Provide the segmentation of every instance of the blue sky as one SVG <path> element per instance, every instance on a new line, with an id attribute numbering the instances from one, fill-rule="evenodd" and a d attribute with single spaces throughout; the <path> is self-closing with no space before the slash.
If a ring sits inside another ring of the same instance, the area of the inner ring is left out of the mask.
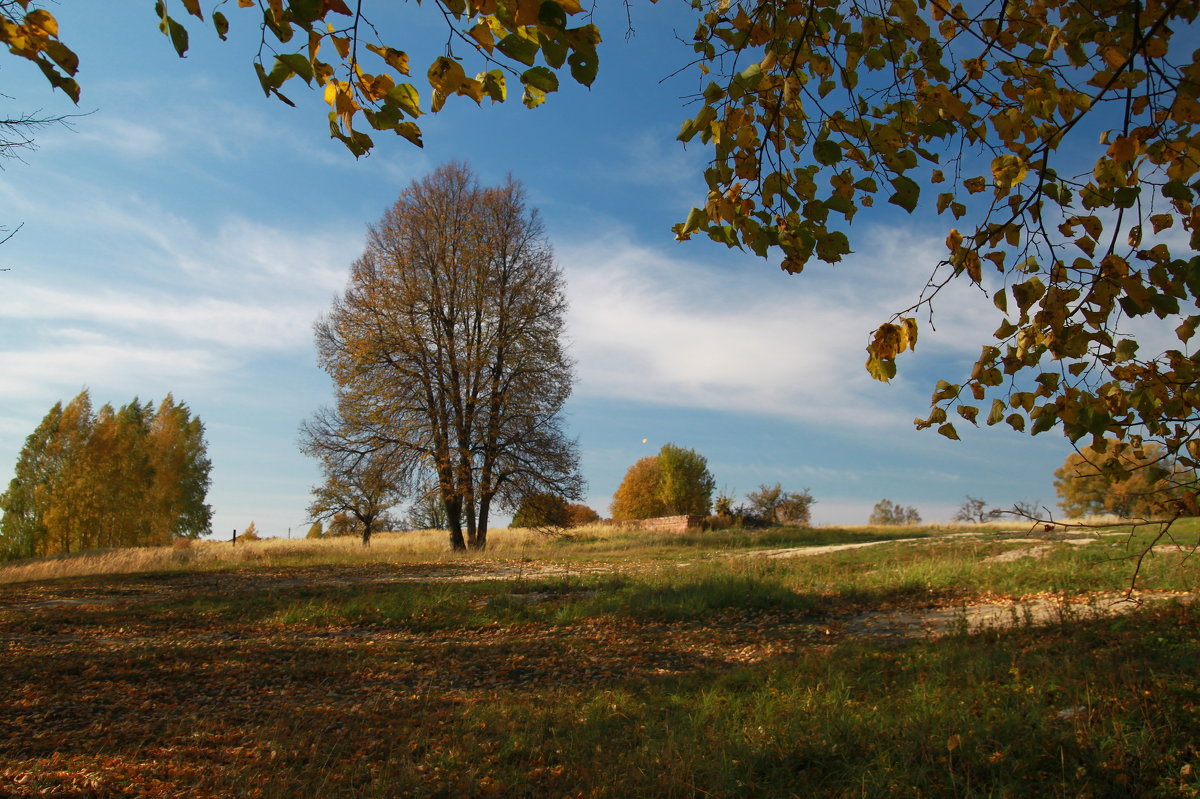
<path id="1" fill-rule="evenodd" d="M 668 4 L 636 6 L 633 37 L 626 39 L 624 10 L 598 20 L 605 34 L 599 79 L 591 90 L 571 84 L 542 107 L 483 106 L 455 97 L 440 114 L 422 117 L 426 149 L 378 134 L 376 151 L 357 161 L 328 134 L 323 100 L 294 79 L 284 87 L 297 109 L 263 97 L 250 66 L 258 35 L 249 15 L 230 10 L 235 33 L 227 44 L 195 24 L 188 58 L 176 59 L 147 2 L 55 5 L 64 39 L 80 54 L 83 98 L 77 110 L 31 66 L 11 57 L 0 60 L 0 101 L 5 111 L 86 114 L 37 136 L 38 148 L 0 171 L 0 225 L 23 227 L 0 253 L 0 410 L 0 480 L 6 485 L 24 438 L 53 403 L 88 387 L 96 404 L 176 395 L 205 421 L 214 469 L 210 496 L 218 536 L 254 521 L 268 535 L 300 534 L 316 469 L 295 446 L 299 422 L 332 397 L 329 381 L 316 366 L 310 326 L 344 284 L 349 265 L 363 247 L 364 232 L 406 184 L 452 158 L 468 161 L 485 183 L 517 176 L 542 214 L 567 279 L 571 308 L 567 333 L 579 367 L 568 427 L 579 438 L 589 503 L 603 514 L 627 466 L 670 441 L 705 454 L 719 486 L 741 495 L 764 482 L 813 491 L 816 523 L 861 524 L 881 497 L 916 506 L 927 521 L 948 520 L 967 493 L 1004 507 L 1019 499 L 1053 503 L 1052 473 L 1071 449 L 1061 436 L 959 428 L 961 443 L 912 429 L 938 377 L 959 381 L 998 322 L 986 296 L 955 287 L 936 304 L 936 333 L 925 326 L 915 357 L 902 357 L 900 378 L 887 385 L 871 381 L 862 367 L 869 332 L 915 298 L 944 247 L 945 221 L 887 209 L 859 214 L 851 230 L 855 254 L 837 266 L 813 265 L 801 276 L 788 276 L 774 263 L 703 241 L 675 242 L 669 228 L 703 200 L 704 149 L 675 142 L 695 77 L 666 78 L 688 60 L 689 17 Z M 407 6 L 379 22 L 423 65 L 443 51 L 446 35 L 419 8 Z"/>

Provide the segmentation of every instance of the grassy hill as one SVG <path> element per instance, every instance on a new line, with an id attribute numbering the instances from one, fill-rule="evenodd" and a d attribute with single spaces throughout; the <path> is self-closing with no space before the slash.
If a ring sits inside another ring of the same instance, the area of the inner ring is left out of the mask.
<path id="1" fill-rule="evenodd" d="M 1152 531 L 1116 528 L 1032 534 L 1021 526 L 789 530 L 653 535 L 596 526 L 556 540 L 521 531 L 493 531 L 488 553 L 457 555 L 446 551 L 442 532 L 385 534 L 366 550 L 352 540 L 197 543 L 187 548 L 96 553 L 0 567 L 0 795 L 220 796 L 1196 796 L 1200 763 L 1200 616 L 1193 605 L 1195 524 L 1188 523 L 1146 555 L 1139 570 L 1139 610 L 1121 601 Z"/>

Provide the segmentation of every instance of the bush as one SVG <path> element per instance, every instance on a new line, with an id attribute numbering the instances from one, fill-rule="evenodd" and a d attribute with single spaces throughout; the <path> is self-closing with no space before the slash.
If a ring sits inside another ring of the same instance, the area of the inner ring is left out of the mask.
<path id="1" fill-rule="evenodd" d="M 257 541 L 261 540 L 259 535 L 257 533 L 255 522 L 251 521 L 245 530 L 241 534 L 237 535 L 237 540 L 250 541 Z"/>

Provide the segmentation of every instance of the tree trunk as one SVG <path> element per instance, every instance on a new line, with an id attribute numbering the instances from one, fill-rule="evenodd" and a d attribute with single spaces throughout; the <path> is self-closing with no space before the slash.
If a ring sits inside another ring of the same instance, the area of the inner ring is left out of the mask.
<path id="1" fill-rule="evenodd" d="M 461 501 L 444 501 L 446 509 L 448 525 L 450 529 L 450 546 L 453 551 L 465 551 L 467 547 L 463 534 L 461 520 Z"/>
<path id="2" fill-rule="evenodd" d="M 486 549 L 490 503 L 491 496 L 486 495 L 481 498 L 479 506 L 479 516 L 476 528 L 476 534 L 472 544 L 472 548 L 481 551 Z"/>

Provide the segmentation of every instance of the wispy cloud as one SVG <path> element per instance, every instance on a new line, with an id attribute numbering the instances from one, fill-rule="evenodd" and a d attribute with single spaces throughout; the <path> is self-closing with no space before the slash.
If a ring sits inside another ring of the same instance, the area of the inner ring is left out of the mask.
<path id="1" fill-rule="evenodd" d="M 836 268 L 814 267 L 812 273 L 789 278 L 762 261 L 734 255 L 728 264 L 690 261 L 687 245 L 669 254 L 624 240 L 588 241 L 560 249 L 560 259 L 566 266 L 572 305 L 569 329 L 580 366 L 580 394 L 720 410 L 750 412 L 823 422 L 908 426 L 915 396 L 923 408 L 926 386 L 915 393 L 902 379 L 888 386 L 873 381 L 862 368 L 869 331 L 915 299 L 937 258 L 937 242 L 895 230 L 879 229 L 864 237 L 864 250 Z M 918 351 L 965 353 L 975 350 L 995 326 L 993 320 L 981 321 L 978 308 L 987 298 L 954 288 L 938 301 L 938 334 L 927 331 Z"/>

